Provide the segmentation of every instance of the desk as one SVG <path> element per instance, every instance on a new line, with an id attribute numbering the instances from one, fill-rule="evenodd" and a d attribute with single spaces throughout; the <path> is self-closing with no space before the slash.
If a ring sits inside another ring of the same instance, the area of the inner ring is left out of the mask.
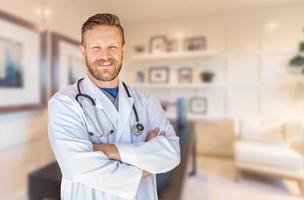
<path id="1" fill-rule="evenodd" d="M 192 154 L 193 152 L 194 136 L 193 127 L 193 123 L 188 123 L 186 127 L 180 128 L 175 128 L 177 134 L 180 138 L 181 156 L 181 164 L 171 171 L 167 173 L 157 175 L 157 185 L 158 195 L 160 200 L 176 200 L 180 199 L 182 190 L 187 168 L 190 153 L 192 148 Z M 57 161 L 52 163 L 31 173 L 28 178 L 28 192 L 29 200 L 40 200 L 44 198 L 47 198 L 55 200 L 60 200 L 60 193 L 61 173 Z"/>

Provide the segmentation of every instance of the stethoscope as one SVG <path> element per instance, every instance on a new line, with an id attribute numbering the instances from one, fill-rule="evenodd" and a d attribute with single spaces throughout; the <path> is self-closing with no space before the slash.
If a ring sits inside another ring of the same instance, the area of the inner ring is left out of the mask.
<path id="1" fill-rule="evenodd" d="M 144 125 L 139 122 L 139 119 L 138 114 L 135 106 L 134 103 L 132 107 L 135 115 L 136 122 L 135 123 L 131 128 L 131 130 L 133 134 L 138 136 L 142 134 L 144 130 Z M 82 108 L 84 108 L 83 107 L 79 100 L 79 97 L 83 97 L 88 99 L 94 107 L 96 107 L 96 103 L 94 99 L 90 96 L 86 94 L 81 93 L 80 86 L 80 82 L 85 78 L 82 78 L 77 81 L 77 85 L 78 93 L 75 97 L 76 100 Z M 101 137 L 107 136 L 114 133 L 114 131 L 113 129 L 107 132 L 107 133 L 104 131 L 103 130 L 100 124 L 101 124 L 99 120 L 98 115 L 96 109 L 93 109 L 98 123 L 99 129 L 95 129 L 98 130 L 102 130 L 103 133 L 98 135 Z M 124 82 L 122 82 L 124 88 L 129 98 L 131 97 L 130 93 L 128 89 L 128 88 Z M 94 136 L 94 133 L 90 132 L 87 133 L 91 136 Z M 95 126 L 97 126 L 96 123 Z"/>

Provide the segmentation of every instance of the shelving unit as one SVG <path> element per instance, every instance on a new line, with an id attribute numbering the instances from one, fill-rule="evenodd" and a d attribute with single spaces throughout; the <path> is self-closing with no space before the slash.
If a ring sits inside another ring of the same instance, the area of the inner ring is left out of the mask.
<path id="1" fill-rule="evenodd" d="M 191 83 L 187 84 L 185 83 L 179 84 L 181 83 L 173 84 L 165 84 L 153 83 L 155 84 L 149 83 L 144 83 L 142 84 L 138 83 L 134 83 L 136 84 L 132 84 L 132 86 L 139 88 L 157 89 L 195 89 L 212 88 L 223 88 L 226 86 L 223 84 L 217 84 L 209 83 L 211 84 L 205 83 Z"/>
<path id="2" fill-rule="evenodd" d="M 219 54 L 214 51 L 209 50 L 207 51 L 179 52 L 168 53 L 158 54 L 148 54 L 146 53 L 134 55 L 129 58 L 129 63 L 130 67 L 135 66 L 141 66 L 137 68 L 134 67 L 133 69 L 138 71 L 139 70 L 145 72 L 145 83 L 136 82 L 134 78 L 133 81 L 130 81 L 130 85 L 139 88 L 149 90 L 153 93 L 161 94 L 159 95 L 165 99 L 164 92 L 165 92 L 167 96 L 167 91 L 169 92 L 168 95 L 171 99 L 179 96 L 179 92 L 182 96 L 185 94 L 191 94 L 193 98 L 199 94 L 203 95 L 202 91 L 206 90 L 211 91 L 214 89 L 222 89 L 225 94 L 226 86 L 223 80 L 215 82 L 205 83 L 200 80 L 197 73 L 201 70 L 196 67 L 201 66 L 201 62 L 205 60 L 211 60 L 219 58 Z M 149 68 L 156 65 L 164 66 L 164 65 L 169 67 L 172 74 L 168 83 L 149 83 L 147 77 Z M 192 76 L 197 76 L 189 83 L 179 83 L 177 79 L 178 71 L 178 67 L 182 67 L 184 66 L 192 68 Z M 203 114 L 187 112 L 187 119 L 194 121 L 207 119 L 214 115 L 214 113 Z M 176 119 L 176 113 L 171 110 L 166 113 L 169 119 Z M 187 100 L 189 96 L 185 96 Z"/>
<path id="3" fill-rule="evenodd" d="M 131 57 L 131 61 L 147 61 L 156 60 L 181 59 L 194 59 L 199 58 L 216 56 L 217 54 L 213 51 L 194 51 L 192 52 L 177 52 L 158 54 L 141 54 L 135 55 Z"/>

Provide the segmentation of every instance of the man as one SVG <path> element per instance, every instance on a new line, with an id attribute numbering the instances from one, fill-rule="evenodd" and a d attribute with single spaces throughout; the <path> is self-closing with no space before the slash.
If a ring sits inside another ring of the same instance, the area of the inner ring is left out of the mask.
<path id="1" fill-rule="evenodd" d="M 49 137 L 51 145 L 62 172 L 61 195 L 61 200 L 118 200 L 123 199 L 154 200 L 158 199 L 156 188 L 156 174 L 170 171 L 180 163 L 179 140 L 161 108 L 160 102 L 147 93 L 127 86 L 117 77 L 121 69 L 125 46 L 124 31 L 117 16 L 110 14 L 96 14 L 88 19 L 82 26 L 82 39 L 80 50 L 88 69 L 87 77 L 66 89 L 55 94 L 49 102 Z"/>

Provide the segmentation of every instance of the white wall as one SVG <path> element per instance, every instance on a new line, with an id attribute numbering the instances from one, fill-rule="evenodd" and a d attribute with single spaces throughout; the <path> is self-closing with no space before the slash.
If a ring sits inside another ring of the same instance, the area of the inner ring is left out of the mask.
<path id="1" fill-rule="evenodd" d="M 0 183 L 0 193 L 1 199 L 26 199 L 27 181 L 27 177 L 28 173 L 54 160 L 53 154 L 50 148 L 47 136 L 47 110 L 41 110 L 39 111 L 28 111 L 4 114 L 0 114 L 0 163 L 1 161 L 0 174 L 1 178 Z M 80 4 L 75 4 L 61 3 L 57 1 L 29 0 L 25 1 L 21 0 L 17 0 L 9 1 L 1 0 L 0 5 L 0 9 L 32 22 L 38 24 L 47 29 L 57 31 L 70 37 L 78 40 L 80 36 L 81 19 L 80 10 Z M 43 7 L 46 12 L 44 16 L 41 11 Z M 52 9 L 52 13 L 47 12 Z"/>

